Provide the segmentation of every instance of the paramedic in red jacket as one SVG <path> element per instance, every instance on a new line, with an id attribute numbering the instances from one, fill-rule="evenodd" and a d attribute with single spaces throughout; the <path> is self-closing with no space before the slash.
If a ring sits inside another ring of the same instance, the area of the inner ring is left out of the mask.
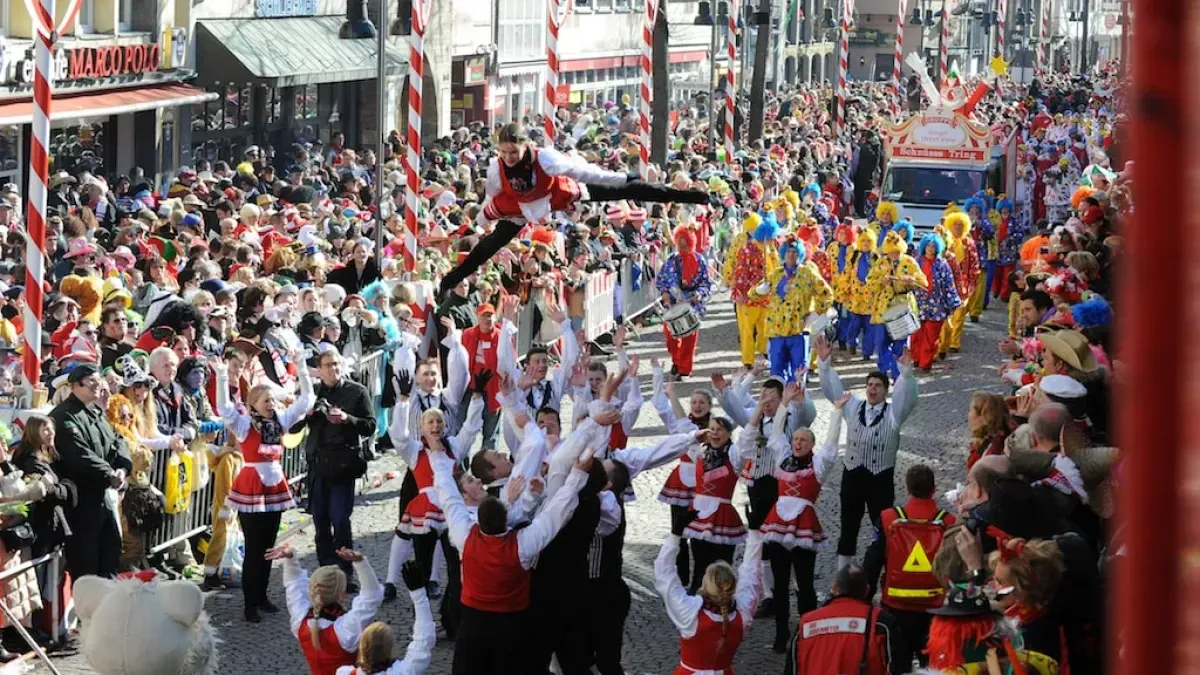
<path id="1" fill-rule="evenodd" d="M 905 480 L 909 499 L 902 505 L 881 512 L 881 528 L 864 556 L 864 564 L 871 587 L 872 597 L 882 569 L 883 577 L 882 606 L 894 617 L 896 631 L 902 638 L 904 663 L 909 664 L 915 655 L 924 667 L 928 662 L 928 656 L 921 653 L 927 641 L 932 616 L 926 610 L 943 606 L 944 589 L 932 573 L 932 563 L 940 546 L 945 529 L 955 524 L 955 517 L 940 508 L 934 500 L 935 480 L 932 469 L 925 465 L 916 465 L 908 470 Z"/>
<path id="2" fill-rule="evenodd" d="M 506 507 L 498 498 L 489 497 L 481 503 L 474 518 L 465 504 L 453 475 L 456 463 L 439 446 L 431 446 L 435 488 L 448 524 L 450 541 L 460 553 L 462 569 L 461 603 L 462 615 L 456 639 L 452 675 L 520 673 L 527 655 L 521 645 L 531 638 L 526 619 L 530 603 L 531 569 L 538 555 L 554 538 L 570 518 L 578 504 L 578 491 L 585 485 L 592 462 L 591 451 L 586 451 L 577 459 L 566 481 L 547 502 L 528 527 L 516 530 L 508 529 Z"/>
<path id="3" fill-rule="evenodd" d="M 823 607 L 803 615 L 785 665 L 785 675 L 898 675 L 909 672 L 910 667 L 897 659 L 897 637 L 893 632 L 891 615 L 867 602 L 870 590 L 866 575 L 858 565 L 851 563 L 839 570 L 835 578 L 830 601 Z M 869 634 L 869 645 L 863 642 Z M 862 668 L 865 657 L 866 669 Z"/>

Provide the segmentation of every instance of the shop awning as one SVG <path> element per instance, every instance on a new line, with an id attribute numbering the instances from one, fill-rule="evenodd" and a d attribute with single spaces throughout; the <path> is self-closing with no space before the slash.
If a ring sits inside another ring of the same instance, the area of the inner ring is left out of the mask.
<path id="1" fill-rule="evenodd" d="M 56 95 L 51 104 L 51 121 L 68 120 L 85 117 L 98 117 L 193 104 L 215 99 L 218 95 L 184 84 L 168 84 L 146 87 L 125 89 L 72 96 Z M 0 104 L 0 126 L 26 124 L 32 122 L 33 108 L 32 99 Z"/>
<path id="2" fill-rule="evenodd" d="M 237 19 L 205 20 L 197 24 L 197 48 L 200 82 L 206 86 L 210 83 L 255 83 L 275 87 L 331 83 L 375 79 L 377 75 L 377 39 L 339 39 L 339 29 L 346 18 L 339 16 L 294 17 L 273 19 Z M 385 54 L 388 76 L 406 73 L 406 52 L 390 45 Z"/>

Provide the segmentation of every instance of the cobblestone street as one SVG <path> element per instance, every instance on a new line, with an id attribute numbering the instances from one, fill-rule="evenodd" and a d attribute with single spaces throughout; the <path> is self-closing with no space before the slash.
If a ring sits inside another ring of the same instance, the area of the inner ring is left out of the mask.
<path id="1" fill-rule="evenodd" d="M 905 426 L 897 468 L 897 497 L 903 495 L 903 474 L 908 467 L 920 461 L 931 466 L 938 478 L 939 495 L 963 480 L 966 439 L 966 410 L 972 390 L 1000 388 L 994 365 L 999 363 L 995 345 L 1003 330 L 1003 307 L 993 305 L 979 324 L 967 324 L 963 354 L 953 355 L 929 376 L 920 377 L 920 404 Z M 678 661 L 678 637 L 653 586 L 653 560 L 669 528 L 668 508 L 654 498 L 671 468 L 666 467 L 641 475 L 634 484 L 639 498 L 628 509 L 629 524 L 625 550 L 625 574 L 634 602 L 626 625 L 624 659 L 626 671 L 635 675 L 669 673 Z M 308 672 L 294 637 L 288 634 L 286 611 L 265 617 L 258 626 L 243 622 L 239 590 L 208 594 L 207 609 L 221 637 L 221 674 L 299 675 Z M 356 542 L 381 577 L 385 573 L 392 528 L 397 521 L 396 500 L 400 485 L 398 477 L 361 496 L 353 517 Z M 678 389 L 681 395 L 708 384 L 708 375 L 718 370 L 730 371 L 740 365 L 733 305 L 723 293 L 712 304 L 701 335 L 696 375 Z M 736 664 L 739 673 L 781 673 L 783 658 L 770 650 L 774 630 L 769 619 L 755 623 L 739 652 Z M 660 326 L 644 329 L 640 338 L 631 337 L 632 351 L 642 355 L 642 387 L 649 397 L 651 356 L 667 360 Z M 839 470 L 822 491 L 818 506 L 824 529 L 837 540 Z M 404 593 L 399 600 L 383 607 L 379 616 L 396 628 L 402 645 L 407 645 L 412 609 Z M 873 363 L 836 353 L 836 366 L 848 388 L 859 390 Z M 637 431 L 631 436 L 631 445 L 651 443 L 663 436 L 663 429 L 648 400 Z M 832 548 L 817 556 L 817 593 L 827 593 L 835 560 Z M 429 672 L 438 675 L 450 672 L 453 643 L 440 639 Z M 303 530 L 291 539 L 303 565 L 314 567 L 311 530 Z M 832 405 L 822 397 L 814 380 L 807 394 L 815 398 L 819 414 L 815 429 L 822 439 Z M 81 655 L 56 659 L 55 664 L 65 674 L 92 673 Z M 282 608 L 284 604 L 278 565 L 271 586 L 271 599 Z M 401 471 L 397 458 L 390 456 L 378 461 L 377 471 Z M 868 526 L 861 530 L 860 554 L 871 532 Z M 740 486 L 735 501 L 740 509 L 746 497 Z"/>

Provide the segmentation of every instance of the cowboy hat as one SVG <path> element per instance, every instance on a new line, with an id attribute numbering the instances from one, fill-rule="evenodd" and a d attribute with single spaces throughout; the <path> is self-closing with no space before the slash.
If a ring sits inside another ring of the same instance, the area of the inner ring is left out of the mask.
<path id="1" fill-rule="evenodd" d="M 64 183 L 78 183 L 77 179 L 65 171 L 60 171 L 51 178 L 49 185 L 50 189 L 54 189 Z"/>
<path id="2" fill-rule="evenodd" d="M 97 254 L 97 250 L 95 246 L 83 238 L 78 238 L 68 241 L 67 252 L 62 256 L 66 259 L 87 255 Z"/>
<path id="3" fill-rule="evenodd" d="M 1087 339 L 1079 332 L 1072 330 L 1062 330 L 1043 334 L 1039 338 L 1045 349 L 1077 371 L 1092 372 L 1096 370 L 1098 366 Z"/>

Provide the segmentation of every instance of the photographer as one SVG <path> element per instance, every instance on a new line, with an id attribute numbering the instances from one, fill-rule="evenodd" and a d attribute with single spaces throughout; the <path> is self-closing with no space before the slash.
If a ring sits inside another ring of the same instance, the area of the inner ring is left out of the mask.
<path id="1" fill-rule="evenodd" d="M 355 480 L 366 474 L 367 462 L 363 450 L 363 439 L 374 436 L 376 430 L 375 415 L 366 387 L 342 377 L 340 356 L 333 350 L 322 352 L 317 359 L 318 383 L 315 389 L 316 402 L 308 419 L 309 430 L 306 447 L 309 487 L 309 509 L 316 529 L 315 540 L 319 565 L 339 564 L 349 577 L 352 570 L 350 564 L 337 556 L 336 551 L 343 547 L 352 548 L 351 516 L 354 502 Z"/>

